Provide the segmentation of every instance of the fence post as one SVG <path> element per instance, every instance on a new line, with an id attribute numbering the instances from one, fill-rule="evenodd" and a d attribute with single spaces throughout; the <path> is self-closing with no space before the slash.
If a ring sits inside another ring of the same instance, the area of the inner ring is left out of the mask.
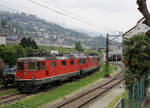
<path id="1" fill-rule="evenodd" d="M 135 98 L 135 94 L 134 91 L 135 85 L 133 85 L 132 92 L 133 93 L 132 98 L 132 102 L 133 100 L 132 104 L 133 106 L 132 107 L 134 108 L 134 102 L 135 104 L 134 100 L 135 102 L 134 96 Z"/>
<path id="2" fill-rule="evenodd" d="M 142 104 L 143 96 L 143 82 L 141 77 L 140 84 L 140 104 Z"/>
<path id="3" fill-rule="evenodd" d="M 128 92 L 127 101 L 127 108 L 130 108 L 130 94 Z"/>
<path id="4" fill-rule="evenodd" d="M 144 82 L 145 78 L 144 75 L 142 79 L 143 81 L 143 100 L 141 101 L 143 101 L 146 94 L 145 93 L 145 89 L 146 91 L 145 87 L 145 83 L 144 85 L 145 81 Z"/>
<path id="5" fill-rule="evenodd" d="M 124 98 L 122 98 L 121 103 L 121 108 L 124 108 Z"/>
<path id="6" fill-rule="evenodd" d="M 140 89 L 139 91 L 140 87 L 140 83 L 138 81 L 137 86 L 137 95 L 138 99 L 137 100 L 138 104 L 138 108 L 140 108 Z"/>
<path id="7" fill-rule="evenodd" d="M 142 98 L 141 103 L 143 101 L 144 97 L 144 86 L 143 79 L 143 75 L 141 79 L 142 86 L 142 90 L 141 95 L 142 93 Z"/>

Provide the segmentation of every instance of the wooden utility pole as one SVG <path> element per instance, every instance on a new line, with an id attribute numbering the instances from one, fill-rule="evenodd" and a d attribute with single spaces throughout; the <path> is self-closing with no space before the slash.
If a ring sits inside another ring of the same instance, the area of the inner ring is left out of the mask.
<path id="1" fill-rule="evenodd" d="M 109 60 L 108 56 L 109 52 L 109 34 L 107 34 L 106 43 L 106 49 L 105 62 L 105 77 L 109 77 Z"/>

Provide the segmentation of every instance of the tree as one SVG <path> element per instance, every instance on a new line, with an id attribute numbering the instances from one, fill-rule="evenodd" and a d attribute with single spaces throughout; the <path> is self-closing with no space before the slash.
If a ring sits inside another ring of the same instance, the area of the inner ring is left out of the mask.
<path id="1" fill-rule="evenodd" d="M 25 48 L 26 50 L 28 58 L 29 57 L 34 55 L 34 49 L 31 47 L 27 47 Z"/>
<path id="2" fill-rule="evenodd" d="M 146 0 L 137 0 L 137 3 L 139 7 L 138 6 L 138 10 L 142 13 L 145 18 L 145 19 L 144 23 L 148 26 L 150 27 L 150 14 L 147 7 Z M 150 38 L 150 29 L 147 33 L 147 34 Z"/>
<path id="3" fill-rule="evenodd" d="M 26 37 L 23 37 L 21 40 L 20 45 L 25 48 L 28 46 L 28 41 Z"/>
<path id="4" fill-rule="evenodd" d="M 76 50 L 82 52 L 83 52 L 83 49 L 80 42 L 76 42 L 75 47 Z"/>
<path id="5" fill-rule="evenodd" d="M 137 35 L 135 35 L 130 38 L 125 38 L 124 41 L 123 46 L 124 52 L 123 54 L 125 67 L 126 67 L 124 74 L 125 83 L 127 88 L 129 89 L 136 83 L 140 80 L 141 76 L 145 75 L 147 77 L 150 72 L 150 38 L 143 33 Z"/>
<path id="6" fill-rule="evenodd" d="M 20 45 L 24 47 L 24 48 L 29 47 L 33 48 L 34 49 L 38 49 L 38 47 L 35 41 L 29 37 L 28 38 L 24 37 L 21 39 Z"/>
<path id="7" fill-rule="evenodd" d="M 22 46 L 18 45 L 8 45 L 6 46 L 0 46 L 0 57 L 3 59 L 4 63 L 8 64 L 10 67 L 14 66 L 16 63 L 17 59 L 21 57 L 25 57 L 26 56 L 26 52 L 24 48 Z"/>

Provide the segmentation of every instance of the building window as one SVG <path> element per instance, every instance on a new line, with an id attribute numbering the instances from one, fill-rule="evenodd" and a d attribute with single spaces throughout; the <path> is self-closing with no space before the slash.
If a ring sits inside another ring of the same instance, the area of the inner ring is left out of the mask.
<path id="1" fill-rule="evenodd" d="M 62 61 L 62 66 L 66 66 L 66 61 Z"/>
<path id="2" fill-rule="evenodd" d="M 70 63 L 72 65 L 74 65 L 74 60 L 71 60 Z"/>
<path id="3" fill-rule="evenodd" d="M 56 61 L 52 61 L 51 63 L 51 67 L 54 67 L 52 68 L 56 67 Z"/>

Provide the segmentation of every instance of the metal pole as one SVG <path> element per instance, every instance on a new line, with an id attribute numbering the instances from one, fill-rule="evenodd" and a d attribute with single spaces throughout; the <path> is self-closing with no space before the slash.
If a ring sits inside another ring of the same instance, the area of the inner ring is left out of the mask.
<path id="1" fill-rule="evenodd" d="M 116 56 L 115 67 L 117 70 L 117 42 L 116 44 L 116 50 L 115 48 L 116 52 Z"/>
<path id="2" fill-rule="evenodd" d="M 109 35 L 110 34 L 107 34 L 106 43 L 106 54 L 105 58 L 106 56 L 105 63 L 105 77 L 109 77 L 109 59 L 108 61 L 109 57 L 108 59 L 109 49 L 109 37 L 108 39 Z"/>
<path id="3" fill-rule="evenodd" d="M 132 96 L 132 107 L 135 108 L 134 105 L 135 107 L 135 93 L 134 88 L 135 90 L 135 85 L 133 85 L 132 92 L 133 93 Z"/>

